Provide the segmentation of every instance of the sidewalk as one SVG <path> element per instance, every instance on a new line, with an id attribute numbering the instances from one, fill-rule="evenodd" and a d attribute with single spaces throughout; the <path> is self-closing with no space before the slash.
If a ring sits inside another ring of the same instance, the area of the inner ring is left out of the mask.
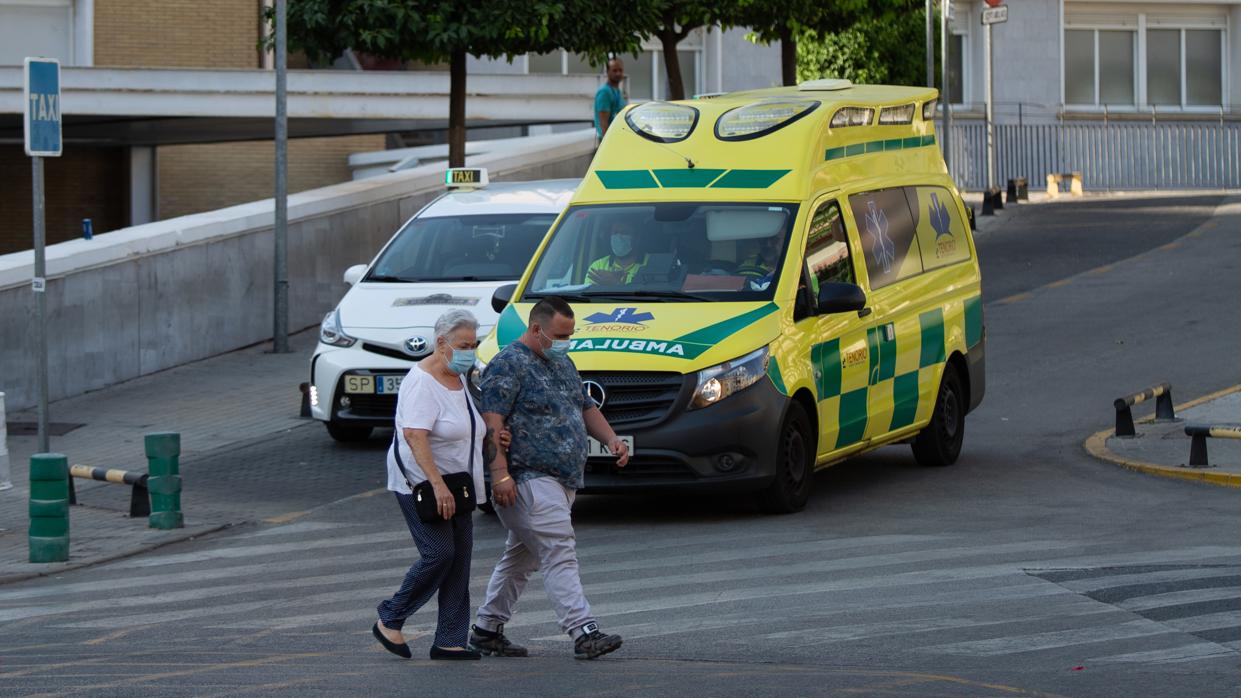
<path id="1" fill-rule="evenodd" d="M 1160 476 L 1203 481 L 1218 485 L 1241 487 L 1241 440 L 1207 438 L 1208 468 L 1192 468 L 1188 466 L 1191 438 L 1184 433 L 1185 425 L 1191 423 L 1214 425 L 1230 424 L 1241 425 L 1241 386 L 1235 386 L 1178 407 L 1175 422 L 1156 422 L 1150 417 L 1135 421 L 1136 437 L 1114 437 L 1112 428 L 1093 435 L 1086 443 L 1087 450 L 1096 457 L 1137 471 Z"/>
<path id="2" fill-rule="evenodd" d="M 99 391 L 53 403 L 49 408 L 50 422 L 82 425 L 62 436 L 51 436 L 51 451 L 67 454 L 70 463 L 147 472 L 143 436 L 150 432 L 169 431 L 181 433 L 182 465 L 232 446 L 290 432 L 318 426 L 299 417 L 300 395 L 297 384 L 307 379 L 309 361 L 317 339 L 317 327 L 291 336 L 292 354 L 268 354 L 265 346 L 253 347 L 150 375 Z M 182 496 L 186 527 L 170 531 L 149 530 L 145 519 L 128 518 L 129 486 L 75 479 L 80 506 L 71 507 L 70 559 L 69 563 L 33 564 L 27 562 L 28 484 L 29 457 L 37 450 L 37 436 L 9 434 L 8 440 L 14 489 L 0 491 L 0 583 L 39 574 L 49 574 L 126 555 L 211 532 L 247 520 L 246 512 L 229 509 L 230 494 L 221 492 L 212 502 L 186 488 Z M 38 421 L 35 410 L 7 414 L 9 423 Z"/>

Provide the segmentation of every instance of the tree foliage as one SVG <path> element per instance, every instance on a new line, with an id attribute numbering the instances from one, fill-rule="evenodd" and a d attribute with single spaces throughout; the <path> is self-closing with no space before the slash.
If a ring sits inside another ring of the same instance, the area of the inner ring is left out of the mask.
<path id="1" fill-rule="evenodd" d="M 541 53 L 563 48 L 600 62 L 611 52 L 637 51 L 640 42 L 637 19 L 628 13 L 631 4 L 620 0 L 482 0 L 467 2 L 458 0 L 289 0 L 287 12 L 289 47 L 305 51 L 312 59 L 326 61 L 349 49 L 391 59 L 450 64 L 449 161 L 451 166 L 464 165 L 466 59 L 468 55 L 511 59 L 526 53 Z"/>
<path id="2" fill-rule="evenodd" d="M 917 0 L 890 0 L 882 11 L 874 12 L 876 3 L 871 3 L 868 12 L 849 21 L 803 26 L 797 37 L 797 77 L 798 81 L 829 77 L 847 78 L 857 83 L 921 85 L 925 82 L 926 69 L 925 52 L 925 4 Z"/>

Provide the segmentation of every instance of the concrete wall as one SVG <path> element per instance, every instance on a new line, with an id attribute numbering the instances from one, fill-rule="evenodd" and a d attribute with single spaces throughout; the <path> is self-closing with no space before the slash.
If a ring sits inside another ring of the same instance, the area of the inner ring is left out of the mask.
<path id="1" fill-rule="evenodd" d="M 272 295 L 272 203 L 270 199 L 226 209 L 138 226 L 98 237 L 93 241 L 76 240 L 48 247 L 49 398 L 56 400 L 270 339 Z M 315 326 L 346 290 L 340 276 L 346 266 L 370 259 L 402 222 L 442 191 L 442 165 L 431 165 L 403 172 L 329 187 L 289 197 L 290 328 Z M 26 252 L 0 256 L 0 391 L 5 392 L 10 412 L 33 406 L 37 398 L 33 295 L 29 288 L 33 254 Z M 593 132 L 533 138 L 529 150 L 490 153 L 471 158 L 470 164 L 489 167 L 495 180 L 583 176 L 593 152 Z"/>

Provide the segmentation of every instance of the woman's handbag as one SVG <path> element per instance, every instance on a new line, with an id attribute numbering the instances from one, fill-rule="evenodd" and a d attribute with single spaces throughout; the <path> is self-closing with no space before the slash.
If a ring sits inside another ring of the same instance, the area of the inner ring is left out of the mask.
<path id="1" fill-rule="evenodd" d="M 468 388 L 464 388 L 467 411 L 470 419 L 470 436 L 469 471 L 442 475 L 443 481 L 453 496 L 455 503 L 455 515 L 468 514 L 476 508 L 476 496 L 473 477 L 476 433 L 476 424 L 473 408 L 468 395 Z M 412 485 L 407 471 L 399 452 L 400 428 L 394 431 L 393 450 L 397 463 L 413 494 L 415 509 L 419 519 L 425 523 L 432 523 L 443 518 L 439 512 L 432 483 L 427 479 L 416 486 Z"/>

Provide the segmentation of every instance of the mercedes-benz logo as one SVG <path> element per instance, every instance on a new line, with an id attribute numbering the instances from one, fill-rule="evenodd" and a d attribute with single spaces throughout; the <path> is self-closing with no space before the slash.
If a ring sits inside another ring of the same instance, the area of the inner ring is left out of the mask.
<path id="1" fill-rule="evenodd" d="M 601 384 L 593 380 L 584 380 L 583 384 L 588 396 L 597 408 L 602 408 L 606 400 L 606 392 Z"/>
<path id="2" fill-rule="evenodd" d="M 428 343 L 427 339 L 421 336 L 414 336 L 405 340 L 404 345 L 406 352 L 416 357 L 427 353 Z"/>

